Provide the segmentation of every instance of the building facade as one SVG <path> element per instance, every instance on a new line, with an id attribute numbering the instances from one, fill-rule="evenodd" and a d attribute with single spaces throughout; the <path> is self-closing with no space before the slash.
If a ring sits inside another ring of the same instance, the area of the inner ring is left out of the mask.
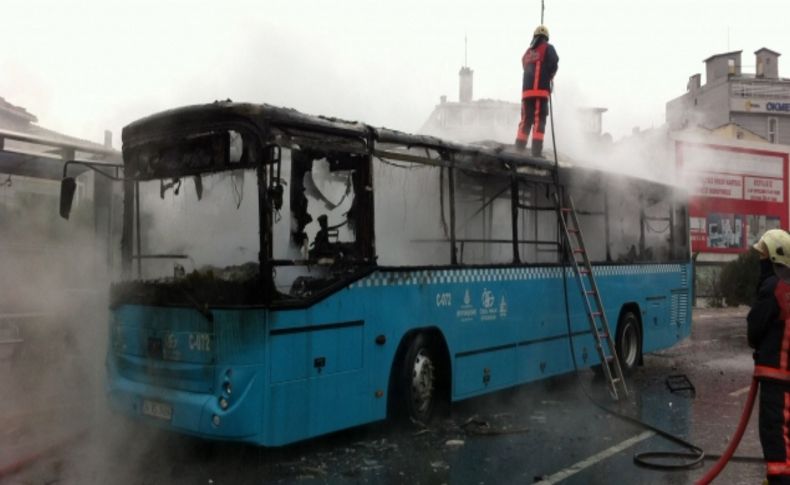
<path id="1" fill-rule="evenodd" d="M 120 196 L 109 180 L 82 166 L 72 164 L 67 175 L 75 177 L 76 189 L 71 217 L 68 222 L 59 216 L 61 181 L 65 162 L 69 160 L 91 160 L 120 163 L 120 153 L 112 151 L 110 132 L 105 132 L 105 145 L 94 143 L 41 127 L 36 117 L 24 108 L 13 104 L 0 97 L 0 267 L 42 268 L 42 271 L 30 271 L 31 276 L 25 280 L 26 284 L 12 289 L 20 291 L 0 294 L 0 310 L 8 312 L 17 309 L 16 302 L 24 302 L 37 294 L 37 289 L 54 283 L 60 288 L 89 283 L 93 277 L 106 274 L 117 259 L 117 247 L 111 237 L 118 233 L 121 203 Z M 46 272 L 46 268 L 57 268 L 62 271 Z M 60 281 L 60 277 L 68 277 L 73 281 Z"/>
<path id="2" fill-rule="evenodd" d="M 686 93 L 666 103 L 666 119 L 671 132 L 697 127 L 713 130 L 729 125 L 734 125 L 736 138 L 742 138 L 746 132 L 757 135 L 770 143 L 790 145 L 790 80 L 779 76 L 778 61 L 781 53 L 762 47 L 754 53 L 754 73 L 743 73 L 741 57 L 742 51 L 735 51 L 714 55 L 704 60 L 706 74 L 705 85 L 701 84 L 701 74 L 694 74 L 689 79 Z M 739 137 L 737 128 L 743 129 Z"/>
<path id="3" fill-rule="evenodd" d="M 705 85 L 701 73 L 689 77 L 686 93 L 666 103 L 666 122 L 677 174 L 677 183 L 686 185 L 689 195 L 689 221 L 693 252 L 695 256 L 695 293 L 701 297 L 720 298 L 718 276 L 724 264 L 746 251 L 766 230 L 779 227 L 787 228 L 790 218 L 790 81 L 779 76 L 779 53 L 763 47 L 754 53 L 753 72 L 744 72 L 740 51 L 718 54 L 705 59 Z"/>

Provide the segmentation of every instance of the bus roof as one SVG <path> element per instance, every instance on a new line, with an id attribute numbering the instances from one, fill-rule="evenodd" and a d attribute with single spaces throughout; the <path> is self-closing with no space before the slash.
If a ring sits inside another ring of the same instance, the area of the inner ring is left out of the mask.
<path id="1" fill-rule="evenodd" d="M 237 103 L 227 100 L 207 104 L 186 106 L 160 112 L 138 120 L 124 127 L 122 135 L 124 153 L 132 147 L 154 141 L 161 141 L 190 129 L 226 123 L 250 123 L 273 138 L 265 142 L 276 143 L 271 132 L 308 134 L 331 149 L 331 139 L 353 139 L 358 150 L 375 155 L 420 163 L 454 167 L 473 172 L 508 175 L 515 171 L 523 177 L 551 180 L 556 166 L 554 161 L 530 156 L 514 150 L 512 145 L 492 143 L 476 144 L 457 143 L 432 136 L 407 133 L 383 127 L 376 127 L 356 121 L 350 121 L 332 117 L 308 115 L 291 108 L 286 108 L 265 104 Z M 640 184 L 662 186 L 668 190 L 672 187 L 667 184 L 609 171 L 572 162 L 563 161 L 559 165 L 559 178 L 564 181 L 572 177 L 575 172 L 621 177 Z M 424 150 L 426 154 L 417 156 L 412 153 L 414 149 Z M 124 156 L 125 165 L 131 162 Z M 428 151 L 436 152 L 433 158 Z"/>
<path id="2" fill-rule="evenodd" d="M 184 127 L 207 126 L 234 122 L 251 123 L 263 131 L 276 130 L 280 131 L 297 130 L 302 133 L 311 133 L 318 137 L 322 135 L 358 140 L 364 147 L 365 151 L 374 154 L 378 152 L 391 153 L 415 148 L 433 150 L 447 163 L 456 162 L 459 168 L 480 172 L 510 171 L 512 167 L 529 167 L 534 169 L 551 171 L 554 167 L 553 161 L 532 157 L 513 151 L 509 145 L 494 146 L 456 143 L 431 136 L 410 134 L 391 129 L 331 117 L 308 115 L 294 109 L 262 104 L 236 103 L 228 101 L 217 101 L 210 104 L 186 106 L 157 113 L 136 121 L 124 127 L 122 134 L 124 151 L 137 145 L 165 138 L 178 131 L 184 132 Z"/>

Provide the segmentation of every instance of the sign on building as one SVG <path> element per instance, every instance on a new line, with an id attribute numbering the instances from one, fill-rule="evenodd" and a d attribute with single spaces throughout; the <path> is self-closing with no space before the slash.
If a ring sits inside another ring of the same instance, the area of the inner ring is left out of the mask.
<path id="1" fill-rule="evenodd" d="M 788 228 L 788 152 L 731 146 L 729 145 L 676 141 L 676 157 L 681 180 L 687 182 L 690 192 L 689 210 L 692 245 L 692 252 L 740 253 L 757 241 L 766 230 L 781 227 Z"/>
<path id="2" fill-rule="evenodd" d="M 790 103 L 780 100 L 766 100 L 763 98 L 748 98 L 734 97 L 730 99 L 730 110 L 738 112 L 785 115 L 790 115 Z"/>

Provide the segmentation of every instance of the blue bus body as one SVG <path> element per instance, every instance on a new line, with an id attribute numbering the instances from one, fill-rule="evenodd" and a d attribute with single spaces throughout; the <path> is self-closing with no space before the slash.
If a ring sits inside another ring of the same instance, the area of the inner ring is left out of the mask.
<path id="1" fill-rule="evenodd" d="M 414 331 L 430 331 L 444 339 L 451 367 L 451 400 L 456 401 L 600 363 L 573 270 L 553 265 L 450 269 L 379 269 L 307 307 L 289 309 L 213 308 L 213 323 L 194 309 L 124 304 L 114 309 L 108 362 L 110 400 L 115 409 L 162 427 L 205 438 L 248 442 L 268 446 L 278 446 L 386 418 L 390 380 L 399 348 Z M 594 271 L 613 331 L 623 310 L 633 311 L 641 319 L 643 353 L 670 347 L 691 334 L 691 263 L 595 265 Z M 570 351 L 565 302 L 566 289 L 576 363 Z M 226 410 L 219 404 L 225 398 Z"/>
<path id="2" fill-rule="evenodd" d="M 670 347 L 690 334 L 691 265 L 686 196 L 670 185 L 536 159 L 498 147 L 465 145 L 263 105 L 218 102 L 155 114 L 124 127 L 124 207 L 121 241 L 122 278 L 111 289 L 110 341 L 107 359 L 109 396 L 113 408 L 147 423 L 203 438 L 278 446 L 383 419 L 398 411 L 418 420 L 429 419 L 436 401 L 456 401 L 600 364 L 585 304 L 561 237 L 556 200 L 573 199 L 585 238 L 584 253 L 591 262 L 612 334 L 632 369 L 641 354 Z"/>

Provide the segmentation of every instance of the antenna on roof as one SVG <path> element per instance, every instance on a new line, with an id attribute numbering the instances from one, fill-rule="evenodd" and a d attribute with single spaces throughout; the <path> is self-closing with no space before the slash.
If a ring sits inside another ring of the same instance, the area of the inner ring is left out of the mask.
<path id="1" fill-rule="evenodd" d="M 465 33 L 465 37 L 464 39 L 465 43 L 464 62 L 464 67 L 466 67 L 468 66 L 467 57 L 468 49 L 467 40 L 467 36 Z"/>

